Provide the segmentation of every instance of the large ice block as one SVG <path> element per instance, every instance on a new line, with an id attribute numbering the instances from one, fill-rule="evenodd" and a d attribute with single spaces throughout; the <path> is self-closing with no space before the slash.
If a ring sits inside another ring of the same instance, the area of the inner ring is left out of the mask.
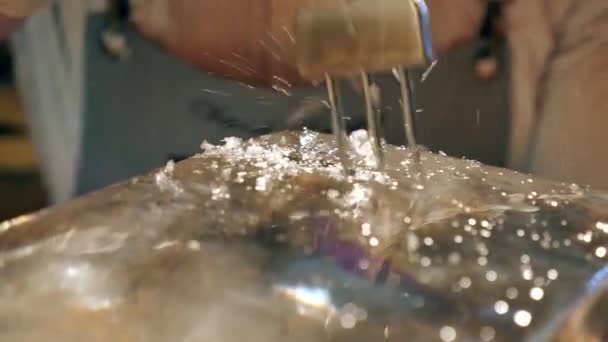
<path id="1" fill-rule="evenodd" d="M 554 183 L 473 162 L 424 152 L 418 165 L 411 150 L 386 145 L 386 174 L 379 174 L 368 166 L 369 144 L 362 132 L 354 133 L 351 157 L 357 166 L 355 175 L 344 179 L 331 137 L 307 131 L 276 134 L 249 141 L 228 138 L 224 146 L 204 145 L 204 154 L 48 210 L 0 224 L 0 341 L 217 341 L 221 342 L 260 341 L 602 341 L 608 322 L 607 289 L 608 197 L 574 185 Z"/>

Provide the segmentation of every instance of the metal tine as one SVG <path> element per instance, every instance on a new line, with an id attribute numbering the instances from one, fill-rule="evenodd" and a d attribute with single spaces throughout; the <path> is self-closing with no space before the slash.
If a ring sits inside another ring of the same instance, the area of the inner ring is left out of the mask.
<path id="1" fill-rule="evenodd" d="M 369 137 L 375 157 L 378 171 L 384 171 L 384 158 L 381 141 L 378 128 L 380 119 L 373 107 L 372 98 L 368 75 L 363 69 L 360 73 L 361 78 L 365 101 L 367 126 L 368 126 Z"/>
<path id="2" fill-rule="evenodd" d="M 404 127 L 408 145 L 413 151 L 414 166 L 413 175 L 416 180 L 420 180 L 421 174 L 423 173 L 421 159 L 420 149 L 418 149 L 415 136 L 413 124 L 413 119 L 414 107 L 411 95 L 412 84 L 408 74 L 404 67 L 400 66 L 392 70 L 397 79 L 400 85 L 402 106 L 404 119 Z"/>
<path id="3" fill-rule="evenodd" d="M 398 77 L 399 84 L 400 84 L 402 107 L 404 120 L 405 132 L 408 144 L 411 147 L 416 147 L 417 144 L 416 141 L 413 124 L 413 107 L 410 95 L 410 89 L 408 76 L 403 66 L 395 68 L 395 72 Z"/>
<path id="4" fill-rule="evenodd" d="M 353 172 L 347 153 L 350 148 L 350 144 L 346 135 L 346 127 L 344 119 L 344 113 L 342 104 L 340 100 L 340 95 L 338 86 L 334 81 L 329 74 L 325 74 L 325 79 L 331 111 L 332 124 L 332 128 L 338 147 L 338 153 L 345 175 L 351 175 Z"/>

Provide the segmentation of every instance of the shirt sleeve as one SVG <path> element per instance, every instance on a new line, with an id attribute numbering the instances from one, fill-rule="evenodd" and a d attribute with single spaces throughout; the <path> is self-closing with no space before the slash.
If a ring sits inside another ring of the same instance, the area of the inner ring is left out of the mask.
<path id="1" fill-rule="evenodd" d="M 8 17 L 15 18 L 21 18 L 26 17 L 34 13 L 38 9 L 50 3 L 50 0 L 0 0 L 0 14 Z"/>

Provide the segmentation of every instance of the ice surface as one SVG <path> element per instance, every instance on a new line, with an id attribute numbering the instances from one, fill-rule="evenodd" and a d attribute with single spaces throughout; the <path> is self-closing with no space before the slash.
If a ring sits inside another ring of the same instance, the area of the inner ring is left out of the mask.
<path id="1" fill-rule="evenodd" d="M 421 152 L 419 165 L 412 150 L 386 145 L 385 174 L 381 175 L 366 160 L 367 150 L 356 149 L 349 154 L 357 168 L 352 176 L 342 174 L 333 138 L 307 131 L 277 134 L 249 141 L 228 138 L 222 146 L 205 145 L 203 154 L 142 177 L 109 188 L 47 211 L 0 224 L 0 341 L 265 341 L 543 341 L 558 335 L 564 341 L 601 339 L 607 325 L 608 196 L 572 185 L 553 183 L 474 162 Z M 352 138 L 365 145 L 365 137 L 359 132 Z"/>

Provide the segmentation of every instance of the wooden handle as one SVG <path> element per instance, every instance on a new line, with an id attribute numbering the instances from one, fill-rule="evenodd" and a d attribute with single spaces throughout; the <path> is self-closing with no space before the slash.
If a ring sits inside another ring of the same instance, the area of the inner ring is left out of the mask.
<path id="1" fill-rule="evenodd" d="M 422 64 L 426 62 L 419 13 L 414 1 L 402 0 L 359 0 L 343 6 L 328 8 L 316 8 L 300 12 L 297 23 L 297 63 L 300 73 L 305 77 L 311 79 L 321 79 L 326 72 L 333 75 L 346 76 L 356 74 L 363 69 L 370 72 L 383 71 L 402 65 Z"/>

